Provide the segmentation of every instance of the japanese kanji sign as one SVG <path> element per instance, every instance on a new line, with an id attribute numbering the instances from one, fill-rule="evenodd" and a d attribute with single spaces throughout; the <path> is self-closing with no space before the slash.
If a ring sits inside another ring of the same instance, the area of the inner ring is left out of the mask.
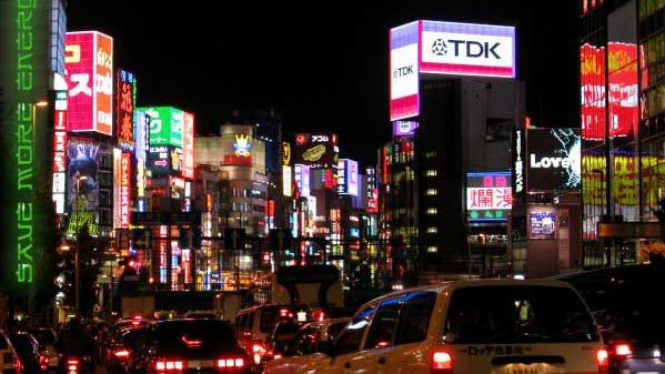
<path id="1" fill-rule="evenodd" d="M 496 172 L 494 173 L 468 173 L 467 178 L 466 200 L 467 214 L 470 221 L 505 221 L 509 212 L 512 208 L 513 198 L 510 173 L 502 172 Z"/>

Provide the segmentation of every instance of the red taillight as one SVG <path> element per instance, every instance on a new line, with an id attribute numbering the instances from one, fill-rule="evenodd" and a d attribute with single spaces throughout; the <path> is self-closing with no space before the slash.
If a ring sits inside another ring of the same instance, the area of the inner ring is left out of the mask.
<path id="1" fill-rule="evenodd" d="M 19 374 L 22 373 L 23 369 L 23 366 L 21 360 L 17 357 L 15 357 L 13 365 L 14 367 L 15 373 Z"/>
<path id="2" fill-rule="evenodd" d="M 628 344 L 618 344 L 614 346 L 614 354 L 619 358 L 625 358 L 633 354 L 632 349 L 630 345 Z"/>
<path id="3" fill-rule="evenodd" d="M 431 374 L 448 374 L 452 373 L 453 365 L 452 358 L 449 352 L 439 349 L 434 351 L 432 355 Z"/>
<path id="4" fill-rule="evenodd" d="M 169 372 L 182 371 L 184 366 L 183 365 L 183 361 L 169 361 L 171 360 L 164 361 L 160 360 L 160 361 L 155 362 L 155 367 L 156 371 L 161 372 Z"/>
<path id="5" fill-rule="evenodd" d="M 608 373 L 609 371 L 609 356 L 608 351 L 604 348 L 602 348 L 597 351 L 596 358 L 596 360 L 598 368 L 598 373 Z"/>
<path id="6" fill-rule="evenodd" d="M 127 358 L 130 354 L 131 353 L 127 350 L 125 349 L 121 349 L 114 352 L 114 356 L 117 358 Z"/>
<path id="7" fill-rule="evenodd" d="M 217 360 L 217 367 L 222 370 L 231 371 L 235 371 L 244 369 L 246 364 L 244 358 L 240 357 L 224 357 L 226 358 L 221 358 Z"/>
<path id="8" fill-rule="evenodd" d="M 40 370 L 45 371 L 48 369 L 49 364 L 50 360 L 48 355 L 42 354 L 41 354 L 39 358 Z"/>

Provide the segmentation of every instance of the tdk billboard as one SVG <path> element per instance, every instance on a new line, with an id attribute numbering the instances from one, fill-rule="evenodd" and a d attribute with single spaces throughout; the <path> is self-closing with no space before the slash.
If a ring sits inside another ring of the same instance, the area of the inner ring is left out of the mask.
<path id="1" fill-rule="evenodd" d="M 390 36 L 390 80 L 391 100 L 390 107 L 391 121 L 413 117 L 419 115 L 419 77 L 420 73 L 462 76 L 512 78 L 516 76 L 516 62 L 515 27 L 420 20 L 391 29 Z"/>

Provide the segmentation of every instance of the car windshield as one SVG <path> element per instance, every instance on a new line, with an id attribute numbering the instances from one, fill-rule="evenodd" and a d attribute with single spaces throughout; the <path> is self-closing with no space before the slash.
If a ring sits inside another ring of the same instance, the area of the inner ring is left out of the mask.
<path id="1" fill-rule="evenodd" d="M 454 343 L 467 344 L 490 343 L 543 343 L 588 342 L 598 341 L 598 337 L 592 319 L 580 297 L 573 291 L 567 288 L 536 286 L 492 286 L 482 287 L 463 288 L 454 292 L 447 317 L 445 332 Z"/>
<path id="2" fill-rule="evenodd" d="M 210 320 L 183 320 L 179 321 L 170 321 L 159 323 L 156 327 L 151 335 L 152 344 L 156 346 L 160 354 L 171 355 L 181 355 L 186 357 L 195 356 L 215 356 L 227 349 L 236 347 L 237 345 L 233 329 L 228 323 L 222 321 Z"/>
<path id="3" fill-rule="evenodd" d="M 33 353 L 33 348 L 31 340 L 29 335 L 20 333 L 10 334 L 10 339 L 15 349 L 22 354 Z"/>
<path id="4" fill-rule="evenodd" d="M 292 321 L 305 322 L 310 321 L 311 317 L 309 309 L 304 306 L 269 306 L 262 309 L 260 328 L 262 332 L 268 333 L 272 333 L 276 325 L 280 322 Z"/>

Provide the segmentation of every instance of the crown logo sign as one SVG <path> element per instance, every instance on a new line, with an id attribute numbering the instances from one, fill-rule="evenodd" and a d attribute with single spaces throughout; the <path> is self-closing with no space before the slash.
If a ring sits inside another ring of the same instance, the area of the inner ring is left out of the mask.
<path id="1" fill-rule="evenodd" d="M 234 149 L 235 156 L 240 157 L 250 157 L 250 145 L 251 147 L 250 139 L 250 135 L 236 134 L 235 137 L 235 141 L 233 145 Z"/>

